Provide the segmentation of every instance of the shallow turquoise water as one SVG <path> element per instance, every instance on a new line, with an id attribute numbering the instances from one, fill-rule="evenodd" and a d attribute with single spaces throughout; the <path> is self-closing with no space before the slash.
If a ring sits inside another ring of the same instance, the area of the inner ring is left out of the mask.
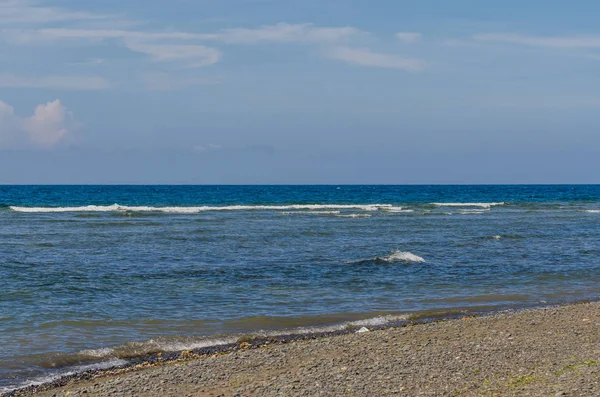
<path id="1" fill-rule="evenodd" d="M 178 350 L 227 340 L 231 334 L 298 327 L 329 326 L 368 318 L 374 325 L 396 320 L 404 314 L 436 309 L 523 306 L 599 297 L 600 291 L 600 186 L 40 186 L 0 186 L 0 390 L 45 376 L 88 366 L 118 364 L 127 356 L 158 350 Z"/>

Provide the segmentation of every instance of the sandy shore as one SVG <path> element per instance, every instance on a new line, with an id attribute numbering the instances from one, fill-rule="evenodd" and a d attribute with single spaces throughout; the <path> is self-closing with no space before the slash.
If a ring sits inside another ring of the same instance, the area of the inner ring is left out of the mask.
<path id="1" fill-rule="evenodd" d="M 47 389 L 25 391 L 17 395 L 62 396 L 381 396 L 505 396 L 600 396 L 600 303 L 587 303 L 559 307 L 460 319 L 359 333 L 285 343 L 268 343 L 257 347 L 242 342 L 235 351 L 202 357 L 190 357 L 190 353 L 183 353 L 180 361 L 143 365 L 114 373 L 106 372 L 89 375 L 90 379 L 72 379 L 64 386 Z"/>

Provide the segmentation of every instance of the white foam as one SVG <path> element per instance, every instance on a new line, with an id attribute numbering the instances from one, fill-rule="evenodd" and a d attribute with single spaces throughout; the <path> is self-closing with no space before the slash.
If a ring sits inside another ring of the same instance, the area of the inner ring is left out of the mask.
<path id="1" fill-rule="evenodd" d="M 414 210 L 408 209 L 403 209 L 403 207 L 392 207 L 388 208 L 385 208 L 384 211 L 394 213 L 409 213 L 414 212 Z"/>
<path id="2" fill-rule="evenodd" d="M 324 215 L 335 215 L 340 214 L 341 211 L 283 211 L 278 213 L 285 215 L 303 214 Z"/>
<path id="3" fill-rule="evenodd" d="M 114 354 L 115 350 L 111 348 L 101 348 L 97 349 L 93 349 L 83 350 L 78 353 L 81 355 L 92 357 L 106 357 L 110 356 Z"/>
<path id="4" fill-rule="evenodd" d="M 490 208 L 494 206 L 500 206 L 506 204 L 503 202 L 493 202 L 489 203 L 430 203 L 433 205 L 440 207 L 473 207 Z"/>
<path id="5" fill-rule="evenodd" d="M 464 215 L 473 214 L 481 214 L 485 213 L 490 210 L 488 209 L 466 209 L 462 210 L 459 210 L 459 213 Z"/>
<path id="6" fill-rule="evenodd" d="M 273 210 L 279 211 L 294 210 L 306 210 L 310 211 L 329 210 L 351 210 L 374 211 L 383 210 L 394 207 L 389 204 L 304 204 L 282 205 L 242 205 L 220 206 L 163 207 L 147 206 L 125 206 L 117 204 L 106 206 L 93 205 L 73 207 L 31 207 L 9 206 L 10 210 L 17 212 L 30 213 L 53 213 L 76 212 L 154 212 L 184 214 L 190 214 L 211 211 L 251 211 L 262 210 L 266 211 Z"/>
<path id="7" fill-rule="evenodd" d="M 395 250 L 389 255 L 384 257 L 378 258 L 379 259 L 388 262 L 396 262 L 401 261 L 408 262 L 423 263 L 425 262 L 424 258 L 416 255 L 409 252 L 406 252 Z"/>
<path id="8" fill-rule="evenodd" d="M 499 235 L 495 235 L 491 237 L 496 240 L 500 240 L 501 238 L 501 236 Z"/>
<path id="9" fill-rule="evenodd" d="M 323 326 L 302 327 L 298 328 L 279 331 L 260 331 L 253 334 L 257 336 L 268 337 L 273 337 L 291 335 L 298 335 L 341 331 L 363 327 L 373 327 L 384 326 L 387 324 L 409 320 L 409 315 L 385 315 L 361 320 L 347 321 L 339 324 Z"/>
<path id="10" fill-rule="evenodd" d="M 50 383 L 63 377 L 91 370 L 98 370 L 111 368 L 121 366 L 127 364 L 128 362 L 124 360 L 116 358 L 95 364 L 78 366 L 71 369 L 71 370 L 44 376 L 38 377 L 15 386 L 0 388 L 0 393 L 7 393 L 16 390 L 26 388 L 32 386 L 38 386 L 43 384 Z"/>
<path id="11" fill-rule="evenodd" d="M 234 343 L 238 340 L 235 338 L 231 338 L 227 339 L 210 339 L 198 341 L 184 342 L 186 341 L 159 341 L 151 340 L 146 343 L 156 347 L 161 351 L 166 352 L 174 352 L 190 350 L 199 349 L 207 347 L 220 346 Z"/>
<path id="12" fill-rule="evenodd" d="M 592 213 L 600 213 L 600 210 L 586 210 L 583 212 Z"/>
<path id="13" fill-rule="evenodd" d="M 409 316 L 407 315 L 388 315 L 386 316 L 380 316 L 368 319 L 353 321 L 346 323 L 346 326 L 359 327 L 370 327 L 383 326 L 390 323 L 408 320 Z"/>
<path id="14" fill-rule="evenodd" d="M 372 216 L 369 214 L 341 214 L 343 215 L 338 215 L 338 217 L 345 218 L 368 218 Z"/>

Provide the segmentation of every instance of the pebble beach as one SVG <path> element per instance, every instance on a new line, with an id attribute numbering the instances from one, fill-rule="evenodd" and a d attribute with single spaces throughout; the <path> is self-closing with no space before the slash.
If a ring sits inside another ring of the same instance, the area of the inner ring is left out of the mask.
<path id="1" fill-rule="evenodd" d="M 131 367 L 70 376 L 50 384 L 28 388 L 6 394 L 14 396 L 336 396 L 600 396 L 600 303 L 596 302 L 467 317 L 374 330 L 302 340 L 264 342 L 240 341 L 228 351 L 199 355 L 191 351 L 181 352 L 173 359 L 144 363 Z"/>

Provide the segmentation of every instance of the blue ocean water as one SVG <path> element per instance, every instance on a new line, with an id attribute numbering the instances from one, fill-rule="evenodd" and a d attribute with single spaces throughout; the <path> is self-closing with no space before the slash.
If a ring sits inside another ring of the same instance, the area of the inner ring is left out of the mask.
<path id="1" fill-rule="evenodd" d="M 31 382 L 46 380 L 69 371 L 120 364 L 132 356 L 149 352 L 179 350 L 227 342 L 244 333 L 336 328 L 391 322 L 431 310 L 484 309 L 537 305 L 598 298 L 600 291 L 600 185 L 561 186 L 511 186 L 0 186 L 0 391 Z"/>

